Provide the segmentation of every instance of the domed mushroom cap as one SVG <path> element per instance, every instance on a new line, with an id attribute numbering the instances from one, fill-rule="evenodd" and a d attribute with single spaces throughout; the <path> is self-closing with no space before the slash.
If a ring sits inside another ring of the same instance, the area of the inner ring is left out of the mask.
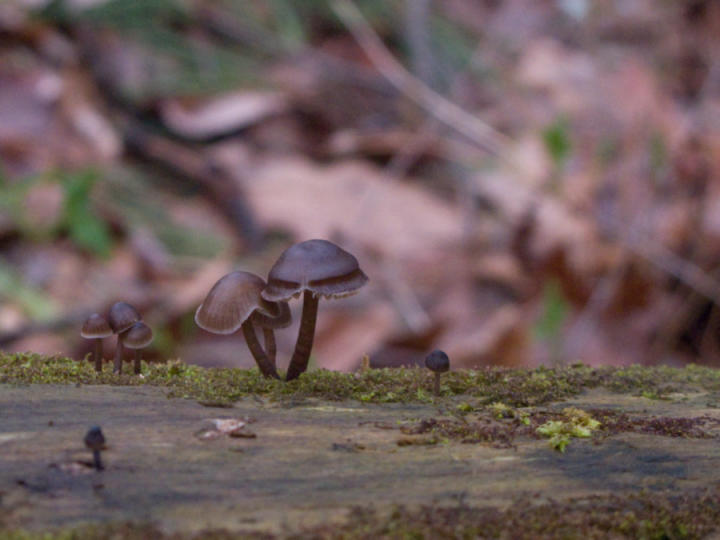
<path id="1" fill-rule="evenodd" d="M 124 332 L 134 324 L 142 319 L 142 318 L 135 308 L 129 304 L 124 302 L 117 302 L 110 309 L 108 321 L 113 332 L 117 334 Z"/>
<path id="2" fill-rule="evenodd" d="M 90 339 L 103 338 L 111 336 L 113 332 L 105 318 L 95 312 L 94 314 L 90 315 L 83 325 L 81 331 L 81 335 L 83 338 Z"/>
<path id="3" fill-rule="evenodd" d="M 449 357 L 444 351 L 440 350 L 435 350 L 428 355 L 425 359 L 425 364 L 427 368 L 434 372 L 439 373 L 445 372 L 449 371 Z"/>
<path id="4" fill-rule="evenodd" d="M 94 426 L 88 430 L 84 438 L 84 442 L 86 446 L 90 449 L 95 450 L 102 450 L 104 447 L 106 441 L 101 429 L 99 426 Z"/>
<path id="5" fill-rule="evenodd" d="M 195 321 L 198 326 L 209 332 L 217 334 L 231 334 L 237 331 L 256 309 L 270 316 L 278 313 L 278 308 L 261 297 L 261 292 L 265 287 L 265 281 L 260 277 L 252 273 L 241 271 L 235 271 L 221 278 L 212 288 L 203 302 L 198 308 L 195 315 Z"/>
<path id="6" fill-rule="evenodd" d="M 257 310 L 251 314 L 251 320 L 253 324 L 261 328 L 277 329 L 284 328 L 290 325 L 292 321 L 291 312 L 287 302 L 273 302 L 265 301 L 268 305 L 268 306 L 273 308 L 273 315 L 271 316 L 259 310 Z"/>
<path id="7" fill-rule="evenodd" d="M 121 339 L 124 346 L 129 349 L 141 349 L 147 347 L 152 342 L 153 338 L 152 330 L 143 322 L 139 321 L 134 324 L 126 333 L 122 335 Z"/>
<path id="8" fill-rule="evenodd" d="M 283 252 L 270 271 L 268 278 L 268 285 L 261 295 L 268 301 L 285 301 L 307 290 L 319 295 L 334 297 L 346 296 L 354 293 L 369 280 L 359 267 L 357 259 L 351 254 L 329 241 L 314 239 L 295 244 Z"/>

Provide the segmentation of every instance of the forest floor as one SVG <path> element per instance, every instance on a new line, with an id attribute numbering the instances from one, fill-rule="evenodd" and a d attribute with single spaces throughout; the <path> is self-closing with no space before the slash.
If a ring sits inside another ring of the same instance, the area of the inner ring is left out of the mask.
<path id="1" fill-rule="evenodd" d="M 703 538 L 720 526 L 720 480 L 718 436 L 720 432 L 720 374 L 707 369 L 629 368 L 603 371 L 580 366 L 558 370 L 493 370 L 450 374 L 439 398 L 419 391 L 429 378 L 422 370 L 372 370 L 368 373 L 335 375 L 360 392 L 364 378 L 404 381 L 415 393 L 384 404 L 387 393 L 363 399 L 340 399 L 322 389 L 330 374 L 320 371 L 307 373 L 305 387 L 275 383 L 214 408 L 193 399 L 170 399 L 164 385 L 79 384 L 85 375 L 74 375 L 75 384 L 26 384 L 13 367 L 14 357 L 5 357 L 0 386 L 0 538 L 33 538 L 49 533 L 99 539 L 114 534 L 120 538 L 212 536 L 216 538 L 245 537 L 393 537 L 453 535 L 517 538 L 552 538 L 562 536 Z M 474 377 L 512 387 L 523 377 L 523 393 L 508 393 L 505 402 L 486 403 L 475 387 L 462 388 L 460 381 Z M 100 424 L 107 438 L 103 472 L 95 472 L 83 440 L 86 429 Z M 564 396 L 538 393 L 536 380 L 580 385 Z M 28 375 L 40 359 L 24 360 Z M 524 400 L 533 406 L 515 406 Z"/>

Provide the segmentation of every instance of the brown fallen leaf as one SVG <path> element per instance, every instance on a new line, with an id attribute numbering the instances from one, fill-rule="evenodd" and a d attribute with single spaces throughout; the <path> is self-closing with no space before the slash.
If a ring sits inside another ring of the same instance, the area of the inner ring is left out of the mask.
<path id="1" fill-rule="evenodd" d="M 410 184 L 393 181 L 375 167 L 361 161 L 346 161 L 330 166 L 321 166 L 301 157 L 290 157 L 282 159 L 276 157 L 259 164 L 253 172 L 240 180 L 259 218 L 266 226 L 287 229 L 298 239 L 319 238 L 330 238 L 338 234 L 355 244 L 365 246 L 382 255 L 397 259 L 411 259 L 438 246 L 456 245 L 461 241 L 462 217 L 453 206 Z"/>

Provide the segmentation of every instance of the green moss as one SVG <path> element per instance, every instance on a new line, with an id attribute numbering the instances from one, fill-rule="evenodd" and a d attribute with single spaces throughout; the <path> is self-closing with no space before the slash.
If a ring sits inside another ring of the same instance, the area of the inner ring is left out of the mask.
<path id="1" fill-rule="evenodd" d="M 665 395 L 670 391 L 703 389 L 713 391 L 720 390 L 720 371 L 693 366 L 681 369 L 664 367 L 591 368 L 582 365 L 553 369 L 544 368 L 511 370 L 498 368 L 453 371 L 443 376 L 443 395 L 439 398 L 431 393 L 432 378 L 430 373 L 421 368 L 371 369 L 358 373 L 344 373 L 325 370 L 314 370 L 289 383 L 265 379 L 255 370 L 202 368 L 177 362 L 143 365 L 143 377 L 112 374 L 108 364 L 102 373 L 96 373 L 89 362 L 62 357 L 49 357 L 32 353 L 0 354 L 0 383 L 19 384 L 82 384 L 149 385 L 169 388 L 169 396 L 195 399 L 210 406 L 228 406 L 247 395 L 262 395 L 274 400 L 317 398 L 329 400 L 353 399 L 373 403 L 404 402 L 432 403 L 461 396 L 460 409 L 464 414 L 497 402 L 509 408 L 535 406 L 557 401 L 576 395 L 589 388 L 604 387 L 621 393 Z"/>
<path id="2" fill-rule="evenodd" d="M 549 439 L 550 446 L 563 453 L 572 438 L 587 438 L 591 437 L 592 433 L 600 427 L 600 422 L 592 417 L 588 412 L 575 408 L 567 408 L 562 411 L 563 417 L 561 420 L 550 420 L 536 428 L 536 432 L 540 435 Z"/>

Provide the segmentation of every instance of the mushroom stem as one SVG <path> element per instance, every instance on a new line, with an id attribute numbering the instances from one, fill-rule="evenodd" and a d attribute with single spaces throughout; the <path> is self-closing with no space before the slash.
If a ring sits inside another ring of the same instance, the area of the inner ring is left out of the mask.
<path id="1" fill-rule="evenodd" d="M 310 354 L 313 344 L 317 315 L 319 301 L 319 297 L 315 296 L 311 291 L 305 289 L 303 300 L 303 309 L 295 349 L 287 371 L 286 380 L 289 381 L 295 379 L 307 370 Z"/>
<path id="2" fill-rule="evenodd" d="M 141 373 L 141 352 L 140 348 L 135 350 L 134 365 L 134 374 L 136 374 L 137 375 Z"/>
<path id="3" fill-rule="evenodd" d="M 114 365 L 113 370 L 113 374 L 122 374 L 122 366 L 124 354 L 124 347 L 122 343 L 121 337 L 122 336 L 118 335 Z"/>
<path id="4" fill-rule="evenodd" d="M 274 334 L 274 330 L 270 328 L 263 328 L 263 334 L 265 349 L 268 359 L 275 369 L 276 367 L 276 354 L 277 348 Z"/>
<path id="5" fill-rule="evenodd" d="M 94 352 L 94 356 L 95 368 L 96 372 L 102 372 L 102 349 L 103 351 L 102 342 L 102 338 L 95 338 Z"/>
<path id="6" fill-rule="evenodd" d="M 269 359 L 259 343 L 252 324 L 248 319 L 241 326 L 247 345 L 257 364 L 262 374 L 266 377 L 280 379 L 280 378 L 273 364 Z"/>
<path id="7" fill-rule="evenodd" d="M 437 396 L 441 395 L 440 394 L 440 381 L 441 373 L 439 372 L 435 372 L 434 375 L 434 394 Z"/>
<path id="8" fill-rule="evenodd" d="M 93 452 L 93 456 L 94 466 L 97 471 L 100 471 L 104 469 L 104 467 L 102 463 L 100 454 L 100 450 L 94 448 Z"/>

